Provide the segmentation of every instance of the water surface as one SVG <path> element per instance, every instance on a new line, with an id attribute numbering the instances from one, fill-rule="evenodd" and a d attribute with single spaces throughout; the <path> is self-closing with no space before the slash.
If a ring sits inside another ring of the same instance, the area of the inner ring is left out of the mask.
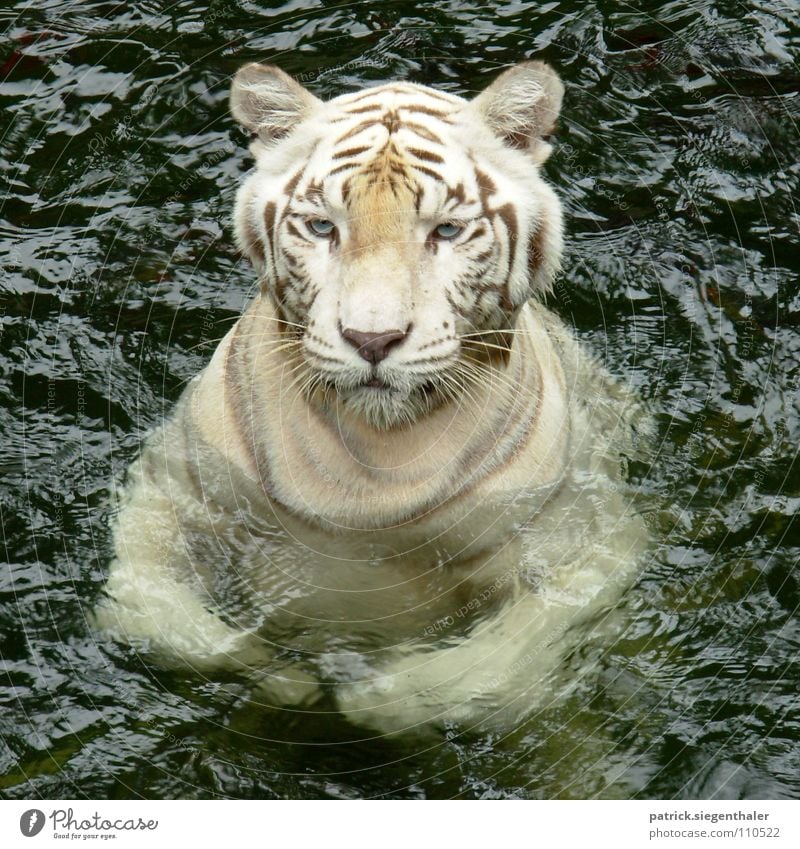
<path id="1" fill-rule="evenodd" d="M 800 604 L 797 449 L 799 433 L 798 145 L 800 13 L 792 3 L 443 2 L 426 11 L 411 3 L 128 2 L 7 3 L 2 21 L 0 166 L 6 187 L 1 209 L 0 518 L 6 562 L 0 576 L 0 797 L 443 797 L 534 798 L 640 797 L 797 798 L 800 794 Z M 85 621 L 106 580 L 111 494 L 147 433 L 172 406 L 186 380 L 199 371 L 252 292 L 253 272 L 234 249 L 230 219 L 235 188 L 250 165 L 242 134 L 227 114 L 228 79 L 243 62 L 268 59 L 301 78 L 318 96 L 332 96 L 374 81 L 400 77 L 469 96 L 506 64 L 535 55 L 553 63 L 569 87 L 556 150 L 546 171 L 566 204 L 569 246 L 551 304 L 613 372 L 634 385 L 655 411 L 659 427 L 649 463 L 632 471 L 648 503 L 655 548 L 621 604 L 621 634 L 591 641 L 567 661 L 575 687 L 510 735 L 357 741 L 365 735 L 342 720 L 297 718 L 249 704 L 237 680 L 207 680 L 157 669 L 124 647 L 99 640 Z"/>

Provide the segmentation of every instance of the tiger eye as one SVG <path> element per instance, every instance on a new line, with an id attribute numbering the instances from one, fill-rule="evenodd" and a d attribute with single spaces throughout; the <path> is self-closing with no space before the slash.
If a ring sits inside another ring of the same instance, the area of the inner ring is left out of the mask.
<path id="1" fill-rule="evenodd" d="M 331 235 L 335 229 L 335 225 L 330 220 L 318 218 L 314 218 L 307 221 L 308 228 L 316 235 L 322 237 L 326 237 Z"/>
<path id="2" fill-rule="evenodd" d="M 450 222 L 446 222 L 437 226 L 434 231 L 435 235 L 440 238 L 446 240 L 450 240 L 455 238 L 463 231 L 463 227 L 457 224 Z"/>

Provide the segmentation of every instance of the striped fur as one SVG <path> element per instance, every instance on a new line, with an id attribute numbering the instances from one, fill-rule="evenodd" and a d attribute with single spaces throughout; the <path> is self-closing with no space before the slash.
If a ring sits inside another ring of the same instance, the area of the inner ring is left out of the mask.
<path id="1" fill-rule="evenodd" d="M 517 141 L 525 129 L 520 113 L 514 113 L 508 137 L 502 133 L 491 89 L 473 102 L 407 82 L 384 85 L 322 103 L 273 69 L 262 69 L 260 85 L 256 67 L 248 66 L 233 94 L 234 114 L 257 134 L 253 149 L 258 164 L 238 194 L 235 217 L 238 242 L 260 273 L 263 288 L 282 317 L 305 330 L 302 358 L 312 385 L 327 390 L 379 428 L 407 425 L 451 397 L 445 389 L 456 365 L 471 357 L 502 359 L 522 304 L 548 287 L 560 261 L 562 228 L 559 202 L 538 171 L 551 148 L 540 137 L 551 129 L 560 101 L 560 87 L 549 94 L 548 124 L 528 126 L 524 150 Z M 372 333 L 410 328 L 407 337 L 377 369 L 371 369 L 341 337 L 342 327 Z M 546 95 L 543 79 L 558 87 L 556 75 L 538 63 L 528 63 L 528 94 L 533 106 Z M 298 124 L 288 136 L 284 134 L 287 95 L 282 83 L 296 96 Z M 321 240 L 306 225 L 313 217 L 329 220 L 336 226 L 331 239 Z M 464 227 L 452 242 L 435 238 L 436 226 L 449 221 Z M 280 90 L 277 140 L 269 103 L 276 87 Z M 376 375 L 389 391 L 363 390 Z M 249 113 L 237 105 L 251 101 L 260 105 Z M 505 90 L 502 76 L 495 88 Z"/>
<path id="2" fill-rule="evenodd" d="M 232 113 L 252 134 L 256 167 L 239 192 L 235 210 L 237 240 L 260 274 L 262 289 L 131 469 L 115 527 L 116 556 L 97 621 L 113 633 L 192 666 L 256 671 L 260 698 L 279 705 L 337 709 L 354 722 L 384 731 L 457 723 L 508 728 L 538 706 L 544 680 L 571 644 L 572 626 L 612 601 L 631 573 L 644 537 L 642 524 L 628 510 L 620 457 L 631 450 L 635 404 L 531 296 L 548 288 L 562 249 L 558 200 L 538 172 L 550 149 L 545 140 L 561 104 L 561 86 L 552 70 L 528 62 L 505 73 L 473 102 L 409 83 L 387 84 L 322 103 L 278 69 L 248 65 L 233 82 Z M 391 333 L 393 346 L 367 358 L 352 340 L 381 338 Z"/>

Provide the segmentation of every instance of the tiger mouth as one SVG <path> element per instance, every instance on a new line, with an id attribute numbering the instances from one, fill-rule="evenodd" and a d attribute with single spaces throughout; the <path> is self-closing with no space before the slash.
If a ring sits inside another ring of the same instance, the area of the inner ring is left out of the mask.
<path id="1" fill-rule="evenodd" d="M 375 376 L 362 384 L 363 387 L 382 390 L 391 390 L 393 387 L 381 378 Z"/>
<path id="2" fill-rule="evenodd" d="M 374 373 L 355 383 L 340 385 L 335 379 L 323 378 L 318 385 L 328 397 L 337 396 L 347 403 L 359 399 L 363 402 L 398 402 L 413 403 L 413 399 L 425 399 L 426 404 L 432 403 L 441 393 L 441 383 L 435 378 L 429 378 L 423 381 L 409 385 L 398 384 L 389 376 L 380 376 Z"/>
<path id="3" fill-rule="evenodd" d="M 367 379 L 355 388 L 391 393 L 404 391 L 401 388 L 390 381 L 376 375 Z M 421 394 L 429 394 L 435 391 L 437 387 L 436 381 L 432 380 L 428 380 L 415 386 L 405 388 L 406 394 L 420 393 Z"/>
<path id="4" fill-rule="evenodd" d="M 373 372 L 356 382 L 340 385 L 332 378 L 322 378 L 317 384 L 314 396 L 324 409 L 334 410 L 340 403 L 342 412 L 346 410 L 363 419 L 366 423 L 379 430 L 387 430 L 396 427 L 407 427 L 421 417 L 433 411 L 448 400 L 448 394 L 442 392 L 440 383 L 434 376 L 419 382 L 396 382 L 392 375 L 379 376 Z"/>
<path id="5" fill-rule="evenodd" d="M 358 390 L 370 390 L 376 393 L 381 392 L 391 393 L 404 392 L 407 394 L 416 394 L 429 395 L 437 390 L 438 386 L 438 382 L 433 379 L 429 379 L 416 385 L 408 387 L 402 387 L 395 384 L 392 380 L 383 378 L 377 375 L 372 375 L 354 388 Z"/>

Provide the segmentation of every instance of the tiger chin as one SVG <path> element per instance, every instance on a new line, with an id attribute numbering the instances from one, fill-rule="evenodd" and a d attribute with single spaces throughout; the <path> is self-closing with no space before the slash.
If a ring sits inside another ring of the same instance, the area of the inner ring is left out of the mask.
<path id="1" fill-rule="evenodd" d="M 239 190 L 235 206 L 236 241 L 257 272 L 261 290 L 129 470 L 114 525 L 115 560 L 96 617 L 104 629 L 168 662 L 210 671 L 235 669 L 252 679 L 259 699 L 295 711 L 336 709 L 352 722 L 385 733 L 453 726 L 508 729 L 535 712 L 554 691 L 562 658 L 580 640 L 580 624 L 610 609 L 630 581 L 647 538 L 624 477 L 625 458 L 634 452 L 645 421 L 634 398 L 605 372 L 539 302 L 560 266 L 563 220 L 557 195 L 541 175 L 564 90 L 556 72 L 542 62 L 526 62 L 506 70 L 472 100 L 406 81 L 379 85 L 323 102 L 278 68 L 251 63 L 235 74 L 231 95 L 232 116 L 250 133 L 255 166 Z"/>

